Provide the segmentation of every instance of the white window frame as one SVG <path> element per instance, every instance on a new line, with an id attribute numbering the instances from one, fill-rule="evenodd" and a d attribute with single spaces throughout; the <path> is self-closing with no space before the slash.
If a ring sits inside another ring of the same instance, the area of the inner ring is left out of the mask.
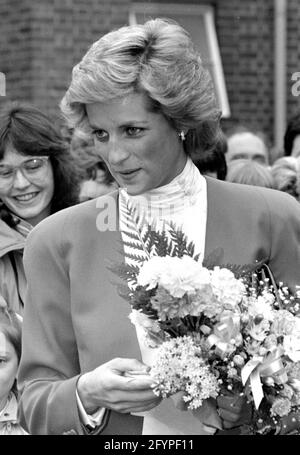
<path id="1" fill-rule="evenodd" d="M 211 60 L 211 69 L 220 110 L 222 111 L 222 117 L 226 118 L 230 117 L 230 109 L 226 87 L 224 74 L 215 26 L 214 14 L 214 10 L 212 6 L 208 5 L 182 4 L 175 4 L 167 3 L 163 4 L 159 3 L 132 3 L 129 12 L 129 24 L 137 24 L 136 14 L 147 14 L 154 18 L 157 17 L 170 17 L 170 11 L 172 12 L 171 17 L 180 23 L 180 15 L 189 13 L 192 16 L 203 16 L 207 38 L 209 57 L 210 62 Z"/>
<path id="2" fill-rule="evenodd" d="M 6 78 L 4 73 L 0 72 L 0 97 L 5 97 L 6 95 Z"/>

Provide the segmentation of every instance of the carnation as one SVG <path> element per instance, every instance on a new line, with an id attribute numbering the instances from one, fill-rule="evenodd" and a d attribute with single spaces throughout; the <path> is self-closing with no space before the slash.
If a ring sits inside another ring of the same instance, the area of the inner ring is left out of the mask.
<path id="1" fill-rule="evenodd" d="M 156 296 L 151 297 L 151 307 L 157 311 L 158 317 L 161 321 L 165 321 L 168 319 L 173 319 L 177 317 L 181 317 L 182 318 L 189 314 L 189 301 L 185 298 L 174 298 L 168 291 L 163 288 L 159 286 L 155 295 Z"/>
<path id="2" fill-rule="evenodd" d="M 229 269 L 217 267 L 215 267 L 211 273 L 211 283 L 213 291 L 220 303 L 222 303 L 224 307 L 236 307 L 240 303 L 242 299 L 245 294 L 246 290 L 244 283 L 240 280 L 235 278 L 234 274 Z"/>
<path id="3" fill-rule="evenodd" d="M 152 289 L 159 285 L 167 290 L 173 297 L 180 298 L 187 293 L 193 293 L 198 289 L 208 284 L 210 280 L 210 274 L 208 269 L 202 267 L 201 264 L 196 261 L 189 256 L 177 257 L 161 257 L 155 256 L 144 262 L 137 277 L 137 281 L 138 285 L 145 286 L 149 289 Z"/>
<path id="4" fill-rule="evenodd" d="M 189 296 L 189 300 L 190 304 L 189 313 L 193 316 L 199 316 L 203 313 L 206 316 L 211 319 L 217 316 L 221 313 L 223 309 L 223 305 L 218 301 L 216 297 L 213 293 L 213 290 L 210 284 L 202 287 L 201 290 L 196 291 L 196 293 Z"/>

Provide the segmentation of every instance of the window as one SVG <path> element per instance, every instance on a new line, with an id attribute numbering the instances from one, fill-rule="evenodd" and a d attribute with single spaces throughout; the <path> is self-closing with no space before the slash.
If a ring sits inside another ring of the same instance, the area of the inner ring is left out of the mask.
<path id="1" fill-rule="evenodd" d="M 187 30 L 190 34 L 196 47 L 200 52 L 204 63 L 209 70 L 211 74 L 215 88 L 217 100 L 222 114 L 222 118 L 230 117 L 230 110 L 221 59 L 216 32 L 214 18 L 214 11 L 212 7 L 207 5 L 171 4 L 147 3 L 133 3 L 130 8 L 129 19 L 130 24 L 142 23 L 151 18 L 157 17 L 168 18 L 175 20 Z"/>

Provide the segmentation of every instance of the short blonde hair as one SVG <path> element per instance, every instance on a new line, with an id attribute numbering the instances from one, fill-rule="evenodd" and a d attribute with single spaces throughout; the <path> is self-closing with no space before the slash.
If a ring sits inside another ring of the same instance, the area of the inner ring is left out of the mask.
<path id="1" fill-rule="evenodd" d="M 208 71 L 203 65 L 199 53 L 195 50 L 192 42 L 187 32 L 175 22 L 164 19 L 154 19 L 142 24 L 126 26 L 105 35 L 93 44 L 81 61 L 73 68 L 71 84 L 61 102 L 61 109 L 71 128 L 78 128 L 90 132 L 86 114 L 85 105 L 96 102 L 106 102 L 114 98 L 126 96 L 134 92 L 147 93 L 152 108 L 160 112 L 169 120 L 176 130 L 192 130 L 202 126 L 206 121 L 210 123 L 209 134 L 217 135 L 219 126 L 220 112 L 217 106 L 212 81 Z"/>
<path id="2" fill-rule="evenodd" d="M 297 199 L 299 199 L 300 193 L 300 158 L 290 156 L 286 156 L 278 159 L 274 162 L 271 169 L 276 189 L 289 193 Z"/>
<path id="3" fill-rule="evenodd" d="M 257 161 L 245 159 L 238 159 L 230 162 L 228 165 L 226 180 L 233 183 L 246 184 L 248 185 L 264 187 L 274 189 L 274 182 L 272 174 L 270 169 L 265 165 L 258 163 Z"/>

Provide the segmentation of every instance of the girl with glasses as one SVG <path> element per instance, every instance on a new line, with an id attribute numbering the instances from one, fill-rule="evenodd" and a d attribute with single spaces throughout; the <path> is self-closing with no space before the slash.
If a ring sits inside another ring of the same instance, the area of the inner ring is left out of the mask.
<path id="1" fill-rule="evenodd" d="M 26 238 L 32 227 L 51 214 L 78 202 L 78 178 L 74 163 L 74 158 L 70 159 L 69 147 L 58 129 L 53 124 L 50 118 L 35 107 L 26 103 L 12 102 L 4 105 L 0 111 L 0 280 L 0 293 L 7 302 L 9 307 L 21 314 L 23 313 L 25 285 L 26 285 L 23 266 L 23 251 Z"/>

